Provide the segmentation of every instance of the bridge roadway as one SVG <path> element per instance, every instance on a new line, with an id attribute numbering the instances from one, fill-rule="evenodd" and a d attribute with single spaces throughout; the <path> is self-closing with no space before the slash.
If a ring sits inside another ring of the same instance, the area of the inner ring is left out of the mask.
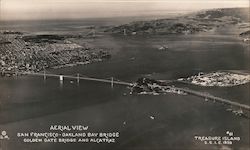
<path id="1" fill-rule="evenodd" d="M 121 81 L 117 81 L 106 79 L 102 79 L 90 77 L 83 77 L 79 76 L 78 78 L 78 76 L 66 75 L 50 74 L 38 73 L 32 73 L 26 72 L 24 73 L 17 73 L 20 74 L 27 75 L 42 76 L 51 77 L 55 77 L 60 78 L 58 77 L 63 76 L 63 78 L 74 79 L 79 80 L 77 79 L 82 80 L 95 81 L 99 82 L 110 83 L 121 85 L 130 86 L 134 85 L 132 83 Z"/>
<path id="2" fill-rule="evenodd" d="M 243 104 L 236 102 L 234 102 L 230 100 L 224 99 L 219 97 L 215 97 L 215 96 L 209 94 L 196 91 L 188 89 L 181 88 L 175 87 L 176 90 L 179 90 L 191 95 L 193 95 L 204 98 L 212 100 L 225 104 L 239 107 L 240 108 L 250 111 L 250 106 L 248 105 Z"/>
<path id="3" fill-rule="evenodd" d="M 55 77 L 60 78 L 60 76 L 63 76 L 63 78 L 73 79 L 80 80 L 84 80 L 100 82 L 109 83 L 112 85 L 115 84 L 127 86 L 134 86 L 134 84 L 132 83 L 121 81 L 116 81 L 107 79 L 103 79 L 88 77 L 84 77 L 67 75 L 49 74 L 39 73 L 21 72 L 15 72 L 16 74 L 31 75 L 38 76 Z M 179 90 L 191 95 L 193 95 L 204 98 L 212 100 L 225 104 L 234 106 L 250 111 L 250 106 L 248 105 L 243 104 L 229 100 L 217 97 L 214 96 L 206 93 L 201 92 L 188 89 L 183 88 L 173 87 L 177 90 Z M 14 72 L 7 72 L 8 71 L 4 72 L 2 73 L 14 73 Z M 168 80 L 168 84 L 169 83 L 174 81 Z"/>

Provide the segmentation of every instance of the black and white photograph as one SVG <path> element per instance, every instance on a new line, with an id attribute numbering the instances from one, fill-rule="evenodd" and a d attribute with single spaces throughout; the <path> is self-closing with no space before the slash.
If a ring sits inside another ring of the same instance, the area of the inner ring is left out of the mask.
<path id="1" fill-rule="evenodd" d="M 250 150 L 250 0 L 0 0 L 0 150 Z"/>

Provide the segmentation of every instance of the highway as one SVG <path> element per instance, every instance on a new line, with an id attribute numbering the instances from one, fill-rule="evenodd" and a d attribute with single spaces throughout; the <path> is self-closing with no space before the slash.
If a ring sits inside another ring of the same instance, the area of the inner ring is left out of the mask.
<path id="1" fill-rule="evenodd" d="M 61 78 L 75 79 L 76 80 L 79 82 L 81 80 L 85 80 L 99 82 L 110 83 L 112 88 L 114 84 L 115 84 L 127 86 L 134 86 L 135 84 L 127 82 L 121 81 L 114 81 L 113 78 L 109 79 L 102 79 L 90 77 L 82 77 L 78 75 L 78 76 L 54 74 L 37 73 L 29 72 L 1 72 L 3 73 L 7 73 L 27 75 L 37 76 L 41 76 L 45 79 L 48 77 L 52 77 L 60 79 Z M 205 93 L 189 89 L 174 87 L 177 90 L 182 91 L 188 94 L 193 95 L 207 99 L 208 99 L 221 103 L 234 106 L 250 111 L 250 106 L 229 100 L 218 97 Z M 175 81 L 168 80 L 165 82 L 170 83 Z"/>
<path id="2" fill-rule="evenodd" d="M 25 72 L 9 72 L 5 71 L 4 73 L 10 73 L 14 74 L 15 73 L 21 75 L 28 75 L 37 76 L 41 76 L 45 78 L 50 77 L 52 77 L 60 79 L 60 75 L 61 76 L 64 78 L 79 80 L 85 80 L 92 81 L 101 82 L 113 84 L 123 85 L 127 86 L 131 86 L 134 84 L 127 82 L 121 81 L 117 81 L 110 79 L 102 79 L 90 77 L 85 77 L 77 76 L 67 75 L 53 74 L 41 73 Z"/>
<path id="3" fill-rule="evenodd" d="M 243 104 L 229 100 L 218 97 L 216 97 L 212 95 L 205 93 L 200 92 L 188 89 L 180 88 L 175 87 L 176 89 L 184 92 L 188 94 L 193 95 L 204 98 L 219 102 L 225 104 L 234 106 L 250 111 L 250 106 L 248 105 Z"/>

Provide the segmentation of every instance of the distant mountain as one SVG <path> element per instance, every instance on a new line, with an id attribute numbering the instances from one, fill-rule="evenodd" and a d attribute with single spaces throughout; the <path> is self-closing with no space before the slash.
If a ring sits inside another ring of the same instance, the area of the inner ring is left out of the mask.
<path id="1" fill-rule="evenodd" d="M 138 21 L 110 28 L 105 31 L 115 34 L 125 34 L 129 35 L 144 34 L 177 34 L 175 33 L 184 34 L 190 34 L 198 32 L 204 32 L 212 29 L 216 27 L 222 26 L 228 24 L 236 24 L 240 23 L 249 22 L 249 12 L 250 12 L 249 8 L 224 8 L 222 9 L 215 9 L 202 11 L 194 13 L 179 17 L 168 19 L 162 19 L 147 21 Z"/>
<path id="2" fill-rule="evenodd" d="M 215 9 L 203 11 L 196 14 L 196 17 L 199 19 L 218 19 L 220 20 L 224 18 L 228 18 L 228 17 L 232 19 L 233 20 L 237 21 L 249 22 L 250 8 L 224 8 L 222 9 Z"/>

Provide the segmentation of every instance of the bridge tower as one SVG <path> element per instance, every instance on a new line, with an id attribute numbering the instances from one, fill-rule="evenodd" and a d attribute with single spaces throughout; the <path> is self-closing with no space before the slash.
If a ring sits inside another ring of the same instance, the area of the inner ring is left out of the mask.
<path id="1" fill-rule="evenodd" d="M 96 33 L 95 26 L 92 30 L 92 35 L 95 39 L 96 36 Z"/>
<path id="2" fill-rule="evenodd" d="M 90 31 L 89 31 L 88 35 L 92 36 L 94 39 L 96 36 L 96 27 L 94 25 L 90 27 Z"/>
<path id="3" fill-rule="evenodd" d="M 46 71 L 44 69 L 43 74 L 44 82 L 46 79 Z"/>
<path id="4" fill-rule="evenodd" d="M 59 78 L 60 82 L 63 82 L 64 79 L 62 78 L 64 78 L 63 75 L 60 75 Z"/>
<path id="5" fill-rule="evenodd" d="M 123 33 L 125 37 L 127 34 L 127 33 L 126 29 L 123 29 Z"/>
<path id="6" fill-rule="evenodd" d="M 80 82 L 79 72 L 78 74 L 77 72 L 77 84 L 81 83 Z"/>
<path id="7" fill-rule="evenodd" d="M 114 86 L 114 80 L 112 76 L 111 78 L 111 88 L 115 87 Z"/>
<path id="8" fill-rule="evenodd" d="M 59 86 L 61 90 L 63 88 L 63 84 L 64 76 L 63 75 L 59 75 Z"/>

